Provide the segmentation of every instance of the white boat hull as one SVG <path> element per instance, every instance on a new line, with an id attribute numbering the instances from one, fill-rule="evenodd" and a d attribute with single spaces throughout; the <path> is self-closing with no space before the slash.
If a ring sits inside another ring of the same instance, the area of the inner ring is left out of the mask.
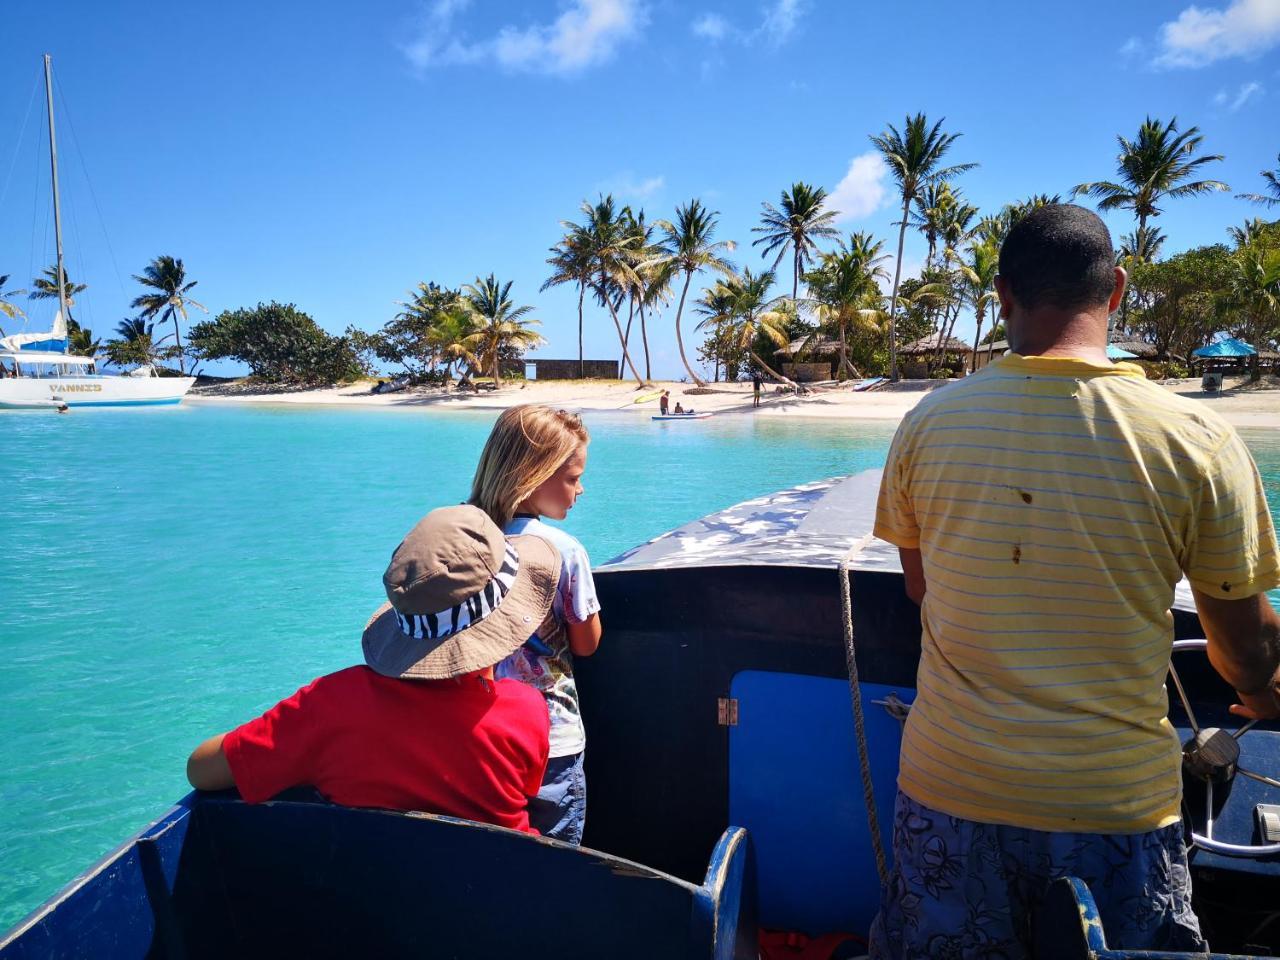
<path id="1" fill-rule="evenodd" d="M 195 381 L 190 377 L 63 376 L 59 377 L 11 377 L 0 379 L 0 408 L 52 408 L 64 403 L 71 407 L 94 406 L 131 406 L 177 404 L 181 401 Z"/>

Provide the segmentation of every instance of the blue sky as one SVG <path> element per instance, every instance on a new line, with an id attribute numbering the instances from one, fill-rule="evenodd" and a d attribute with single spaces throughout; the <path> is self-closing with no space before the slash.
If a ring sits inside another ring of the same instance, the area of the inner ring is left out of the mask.
<path id="1" fill-rule="evenodd" d="M 738 241 L 738 265 L 762 265 L 750 243 L 761 205 L 799 178 L 828 188 L 847 229 L 867 229 L 894 245 L 892 190 L 867 137 L 919 110 L 963 134 L 951 157 L 980 164 L 959 186 L 984 212 L 1034 192 L 1066 192 L 1079 181 L 1114 177 L 1115 135 L 1132 135 L 1146 114 L 1201 127 L 1207 151 L 1226 155 L 1210 172 L 1237 191 L 1257 191 L 1280 150 L 1280 0 L 1187 0 L 877 4 L 811 0 L 673 2 L 669 0 L 393 0 L 180 4 L 9 0 L 0 23 L 7 43 L 0 78 L 0 269 L 20 288 L 53 257 L 39 55 L 54 56 L 67 258 L 74 279 L 90 283 L 77 312 L 100 335 L 124 318 L 138 286 L 129 278 L 159 253 L 183 257 L 199 298 L 213 313 L 270 299 L 295 302 L 329 330 L 380 327 L 417 280 L 457 285 L 493 271 L 543 320 L 544 356 L 576 356 L 576 296 L 568 288 L 540 293 L 546 252 L 581 201 L 606 191 L 661 218 L 695 195 L 721 213 L 721 237 Z M 1215 241 L 1258 208 L 1224 195 L 1169 203 L 1157 223 L 1169 237 L 1165 253 Z M 617 339 L 606 313 L 594 308 L 587 316 L 587 356 L 618 356 Z M 655 375 L 677 375 L 671 308 L 653 337 Z M 903 265 L 918 269 L 924 242 L 909 233 Z M 33 329 L 51 317 L 51 307 L 28 303 Z M 1117 237 L 1132 226 L 1122 213 L 1108 218 Z"/>

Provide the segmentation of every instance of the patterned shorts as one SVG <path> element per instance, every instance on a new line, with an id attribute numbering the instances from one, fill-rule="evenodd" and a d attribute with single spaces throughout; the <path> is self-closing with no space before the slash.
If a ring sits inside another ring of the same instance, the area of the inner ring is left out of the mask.
<path id="1" fill-rule="evenodd" d="M 1120 949 L 1203 952 L 1207 949 L 1191 906 L 1191 886 L 1180 824 L 1135 835 L 1048 832 L 968 821 L 937 812 L 898 792 L 894 815 L 893 842 L 894 863 L 870 937 L 873 960 L 910 960 L 927 957 L 948 960 L 1015 960 L 1029 956 L 1031 918 L 1052 880 L 1073 875 L 1087 883 L 1097 903 L 1109 947 Z"/>

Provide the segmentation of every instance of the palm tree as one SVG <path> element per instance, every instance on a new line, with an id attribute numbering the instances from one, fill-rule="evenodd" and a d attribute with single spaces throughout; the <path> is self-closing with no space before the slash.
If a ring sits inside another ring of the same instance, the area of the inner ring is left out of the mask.
<path id="1" fill-rule="evenodd" d="M 777 380 L 796 387 L 794 382 L 774 370 L 754 351 L 753 346 L 758 336 L 763 335 L 777 346 L 788 344 L 787 330 L 789 317 L 794 313 L 794 300 L 788 301 L 786 297 L 769 298 L 769 291 L 774 282 L 775 274 L 771 269 L 755 276 L 748 267 L 740 276 L 732 275 L 720 281 L 716 286 L 729 303 L 728 316 L 729 341 L 732 348 L 741 354 L 748 356 L 759 366 Z"/>
<path id="2" fill-rule="evenodd" d="M 1134 264 L 1155 262 L 1166 239 L 1161 230 L 1153 225 L 1142 228 L 1137 228 L 1131 233 L 1122 236 L 1119 252 L 1119 257 L 1123 265 L 1130 267 Z"/>
<path id="3" fill-rule="evenodd" d="M 1148 219 L 1161 213 L 1159 205 L 1165 198 L 1176 199 L 1230 189 L 1225 183 L 1215 180 L 1192 180 L 1204 165 L 1224 159 L 1221 155 L 1194 156 L 1204 140 L 1196 126 L 1179 134 L 1176 116 L 1167 125 L 1147 116 L 1134 141 L 1117 136 L 1121 151 L 1116 159 L 1120 182 L 1100 181 L 1080 184 L 1073 188 L 1073 195 L 1097 197 L 1099 210 L 1132 209 L 1137 217 L 1139 230 L 1145 229 Z"/>
<path id="4" fill-rule="evenodd" d="M 1243 199 L 1270 207 L 1280 204 L 1280 155 L 1277 155 L 1277 167 L 1275 171 L 1266 170 L 1259 172 L 1266 184 L 1266 194 L 1259 194 L 1245 193 L 1236 195 L 1236 199 Z"/>
<path id="5" fill-rule="evenodd" d="M 521 319 L 534 309 L 529 305 L 515 306 L 509 295 L 512 281 L 502 284 L 491 274 L 486 278 L 476 278 L 475 283 L 464 286 L 460 303 L 474 324 L 474 332 L 464 337 L 462 342 L 466 349 L 478 359 L 480 367 L 488 366 L 496 385 L 500 385 L 500 357 L 504 347 L 522 349 L 536 346 L 546 341 L 532 327 L 541 325 L 539 321 Z"/>
<path id="6" fill-rule="evenodd" d="M 15 304 L 11 302 L 10 297 L 16 297 L 27 292 L 23 290 L 11 290 L 6 292 L 3 288 L 10 275 L 0 275 L 0 312 L 11 319 L 16 319 L 21 316 L 25 316 L 24 312 Z M 0 337 L 5 335 L 2 328 L 0 328 Z"/>
<path id="7" fill-rule="evenodd" d="M 31 300 L 52 299 L 59 299 L 58 278 L 58 267 L 54 265 L 45 268 L 44 275 L 33 280 L 33 288 L 28 295 Z M 70 330 L 73 319 L 70 308 L 75 304 L 75 296 L 87 289 L 87 284 L 79 284 L 72 282 L 68 272 L 63 268 L 63 290 L 68 316 L 64 318 Z"/>
<path id="8" fill-rule="evenodd" d="M 628 228 L 623 212 L 618 210 L 612 195 L 605 195 L 594 205 L 584 201 L 580 207 L 588 221 L 582 226 L 582 238 L 591 267 L 590 285 L 598 301 L 606 307 L 613 321 L 621 345 L 623 359 L 640 386 L 648 383 L 637 371 L 629 352 L 617 309 L 626 292 L 640 282 L 637 272 L 642 252 L 640 237 Z"/>
<path id="9" fill-rule="evenodd" d="M 568 221 L 560 221 L 567 233 L 550 249 L 551 255 L 546 261 L 552 268 L 551 276 L 541 285 L 541 291 L 566 283 L 575 283 L 579 289 L 578 312 L 579 378 L 585 378 L 585 364 L 583 350 L 583 325 L 585 292 L 592 275 L 592 266 L 586 237 L 581 227 Z"/>
<path id="10" fill-rule="evenodd" d="M 141 317 L 123 319 L 115 328 L 116 338 L 105 343 L 105 350 L 111 362 L 118 366 L 152 364 L 158 361 L 158 352 L 153 341 L 154 324 Z"/>
<path id="11" fill-rule="evenodd" d="M 998 272 L 999 248 L 988 241 L 976 240 L 968 248 L 969 260 L 959 262 L 957 266 L 964 298 L 975 310 L 976 325 L 970 371 L 976 370 L 978 348 L 988 306 L 994 306 L 998 301 L 994 286 L 996 276 Z"/>
<path id="12" fill-rule="evenodd" d="M 717 241 L 713 239 L 718 222 L 718 211 L 710 211 L 696 197 L 688 203 L 677 207 L 675 222 L 661 221 L 659 225 L 665 234 L 661 247 L 662 253 L 656 263 L 670 270 L 672 274 L 679 272 L 685 274 L 675 321 L 677 341 L 682 363 L 696 385 L 705 387 L 705 382 L 693 369 L 687 359 L 681 333 L 681 319 L 689 287 L 694 274 L 704 269 L 710 269 L 726 277 L 733 275 L 733 265 L 722 255 L 735 247 L 734 241 Z"/>
<path id="13" fill-rule="evenodd" d="M 752 232 L 764 234 L 751 245 L 764 244 L 763 256 L 779 251 L 772 268 L 775 272 L 789 248 L 793 261 L 793 300 L 798 296 L 798 284 L 805 267 L 817 251 L 817 240 L 836 237 L 838 232 L 833 223 L 839 211 L 826 211 L 822 209 L 827 197 L 825 189 L 796 181 L 789 190 L 781 193 L 779 208 L 767 202 L 762 203 L 761 225 L 752 228 Z"/>
<path id="14" fill-rule="evenodd" d="M 989 240 L 1000 247 L 1012 226 L 1033 210 L 1046 205 L 1056 205 L 1063 202 L 1059 194 L 1050 195 L 1039 193 L 1030 196 L 1024 200 L 1004 205 L 997 214 L 985 216 L 974 231 L 984 239 Z"/>
<path id="15" fill-rule="evenodd" d="M 960 202 L 960 195 L 948 181 L 942 180 L 926 184 L 914 201 L 914 209 L 911 214 L 911 225 L 921 232 L 925 237 L 928 247 L 926 266 L 933 266 L 938 239 L 944 231 L 947 222 L 952 216 L 952 211 Z"/>
<path id="16" fill-rule="evenodd" d="M 805 275 L 820 326 L 829 330 L 834 329 L 839 348 L 837 379 L 843 380 L 848 373 L 858 377 L 859 373 L 849 360 L 847 332 L 850 324 L 867 325 L 879 320 L 882 315 L 879 280 L 888 278 L 881 264 L 888 258 L 883 252 L 883 242 L 874 239 L 870 233 L 859 232 L 851 234 L 848 244 L 842 242 L 835 251 L 823 255 L 817 267 Z"/>
<path id="17" fill-rule="evenodd" d="M 647 340 L 645 310 L 649 285 L 656 279 L 661 280 L 662 272 L 652 262 L 658 254 L 651 242 L 655 224 L 647 222 L 643 209 L 634 214 L 629 207 L 624 207 L 621 213 L 627 229 L 632 235 L 637 249 L 634 276 L 625 288 L 628 299 L 628 319 L 624 337 L 624 346 L 629 345 L 632 326 L 635 315 L 639 314 L 645 363 L 645 380 L 651 379 L 649 346 Z"/>
<path id="18" fill-rule="evenodd" d="M 1237 252 L 1232 258 L 1232 273 L 1219 303 L 1226 311 L 1243 317 L 1243 322 L 1235 325 L 1234 333 L 1242 336 L 1257 348 L 1275 339 L 1280 323 L 1280 251 L 1252 245 Z"/>
<path id="19" fill-rule="evenodd" d="M 473 351 L 471 338 L 478 332 L 473 312 L 457 304 L 452 304 L 436 312 L 426 334 L 426 341 L 432 353 L 445 367 L 444 374 L 446 382 L 452 382 L 453 364 L 461 362 L 477 372 L 482 365 Z"/>
<path id="20" fill-rule="evenodd" d="M 1238 248 L 1248 246 L 1260 240 L 1266 234 L 1268 225 L 1259 218 L 1252 218 L 1239 227 L 1228 227 L 1228 233 L 1232 240 Z"/>
<path id="21" fill-rule="evenodd" d="M 69 351 L 73 354 L 92 358 L 102 351 L 102 344 L 100 340 L 94 338 L 91 329 L 80 326 L 77 321 L 71 320 L 68 325 L 68 343 Z"/>
<path id="22" fill-rule="evenodd" d="M 187 281 L 183 261 L 167 255 L 161 255 L 152 260 L 141 275 L 134 275 L 132 279 L 157 292 L 140 295 L 131 302 L 131 307 L 142 309 L 142 317 L 149 319 L 158 316 L 173 323 L 173 334 L 181 374 L 185 374 L 183 351 L 178 322 L 178 316 L 187 321 L 187 306 L 194 306 L 207 313 L 206 307 L 186 295 L 199 281 Z"/>
<path id="23" fill-rule="evenodd" d="M 705 318 L 698 323 L 696 329 L 701 330 L 709 328 L 713 330 L 715 371 L 714 380 L 718 382 L 720 363 L 725 362 L 727 379 L 730 362 L 734 359 L 725 349 L 727 338 L 725 333 L 734 317 L 735 300 L 731 291 L 727 289 L 723 283 L 718 283 L 704 290 L 703 296 L 695 302 L 695 311 Z"/>
<path id="24" fill-rule="evenodd" d="M 911 205 L 924 187 L 933 182 L 948 179 L 977 165 L 963 164 L 942 168 L 942 159 L 961 134 L 944 134 L 941 129 L 944 118 L 930 127 L 924 113 L 907 117 L 902 133 L 890 124 L 882 134 L 870 138 L 880 152 L 901 191 L 902 207 L 896 264 L 890 306 L 889 332 L 890 346 L 890 378 L 895 381 L 899 378 L 897 361 L 896 320 L 903 248 Z"/>

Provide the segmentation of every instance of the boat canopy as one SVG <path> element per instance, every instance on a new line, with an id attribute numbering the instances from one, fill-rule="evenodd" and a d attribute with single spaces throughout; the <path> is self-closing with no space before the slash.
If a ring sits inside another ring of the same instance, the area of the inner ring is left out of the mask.
<path id="1" fill-rule="evenodd" d="M 51 330 L 37 333 L 19 333 L 0 338 L 0 350 L 19 352 L 61 352 L 67 348 L 67 326 L 60 310 L 55 316 Z"/>
<path id="2" fill-rule="evenodd" d="M 601 574 L 634 570 L 683 569 L 710 567 L 819 567 L 834 570 L 848 557 L 853 571 L 902 573 L 897 547 L 873 535 L 875 511 L 882 470 L 872 469 L 848 476 L 810 483 L 743 502 L 684 525 L 625 552 L 596 569 Z M 1184 578 L 1176 585 L 1173 607 L 1192 612 L 1195 608 L 1189 582 Z"/>
<path id="3" fill-rule="evenodd" d="M 89 366 L 97 363 L 94 358 L 49 351 L 43 351 L 23 349 L 17 350 L 0 350 L 0 359 L 12 360 L 25 364 L 62 364 L 80 366 Z"/>

